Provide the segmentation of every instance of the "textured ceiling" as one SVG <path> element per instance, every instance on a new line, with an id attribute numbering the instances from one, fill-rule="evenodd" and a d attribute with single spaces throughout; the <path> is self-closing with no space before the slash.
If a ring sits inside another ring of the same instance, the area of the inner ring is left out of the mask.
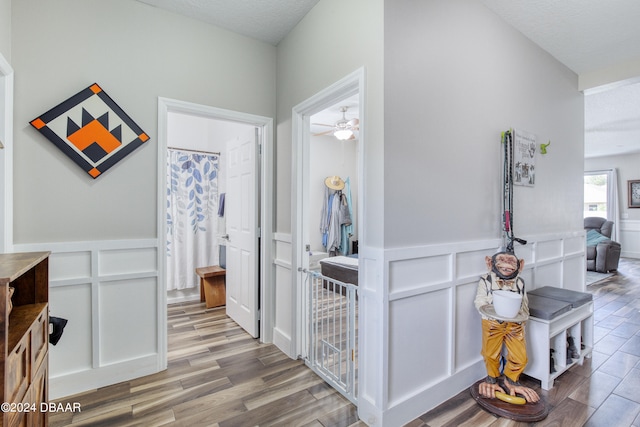
<path id="1" fill-rule="evenodd" d="M 640 58 L 640 0 L 617 0 L 613 1 L 589 0 L 481 0 L 484 4 L 557 59 L 578 74 L 599 70 L 609 66 Z"/>
<path id="2" fill-rule="evenodd" d="M 320 0 L 138 0 L 138 1 L 215 25 L 222 28 L 275 45 L 277 45 L 313 7 Z"/>
<path id="3" fill-rule="evenodd" d="M 617 0 L 613 1 L 589 0 L 481 0 L 484 4 L 577 74 L 583 74 L 617 66 L 640 58 L 640 0 Z M 592 157 L 640 152 L 640 84 L 630 84 L 617 87 L 607 91 L 585 94 L 585 157 Z"/>
<path id="4" fill-rule="evenodd" d="M 591 94 L 585 96 L 585 157 L 595 157 L 640 152 L 640 83 L 635 83 Z"/>

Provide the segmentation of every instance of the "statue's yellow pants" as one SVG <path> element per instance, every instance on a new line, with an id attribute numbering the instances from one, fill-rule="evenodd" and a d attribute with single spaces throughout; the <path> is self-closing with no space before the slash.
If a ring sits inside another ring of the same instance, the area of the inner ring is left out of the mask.
<path id="1" fill-rule="evenodd" d="M 490 320 L 482 319 L 482 349 L 481 353 L 484 359 L 487 372 L 489 376 L 496 378 L 500 376 L 500 362 L 503 343 L 507 349 L 506 362 L 504 369 L 504 373 L 511 381 L 516 382 L 524 370 L 528 361 L 526 353 L 526 345 L 524 328 L 524 324 L 509 322 L 504 322 L 500 323 L 495 320 Z"/>

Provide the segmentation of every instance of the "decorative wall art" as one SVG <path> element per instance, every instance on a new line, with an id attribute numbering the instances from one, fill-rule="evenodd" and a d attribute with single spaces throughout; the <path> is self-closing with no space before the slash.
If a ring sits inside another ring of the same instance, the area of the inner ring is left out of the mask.
<path id="1" fill-rule="evenodd" d="M 98 84 L 94 83 L 30 122 L 40 132 L 94 179 L 121 160 L 149 139 L 147 134 L 114 102 Z"/>
<path id="2" fill-rule="evenodd" d="M 535 182 L 535 167 L 537 146 L 536 141 L 536 135 L 516 129 L 514 132 L 514 182 L 515 185 L 534 186 Z"/>
<path id="3" fill-rule="evenodd" d="M 628 208 L 640 208 L 640 180 L 628 180 Z"/>

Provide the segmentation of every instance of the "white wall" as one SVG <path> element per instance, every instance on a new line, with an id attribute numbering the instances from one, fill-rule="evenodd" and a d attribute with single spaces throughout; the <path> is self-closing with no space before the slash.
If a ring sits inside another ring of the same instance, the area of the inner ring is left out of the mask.
<path id="1" fill-rule="evenodd" d="M 357 219 L 358 199 L 358 178 L 357 157 L 359 141 L 340 141 L 332 136 L 320 136 L 311 138 L 310 151 L 311 162 L 309 171 L 310 181 L 310 210 L 309 214 L 310 228 L 309 233 L 312 252 L 327 252 L 322 243 L 322 236 L 319 230 L 322 206 L 325 193 L 325 187 L 324 180 L 329 176 L 337 175 L 345 179 L 349 177 L 351 193 L 353 220 Z M 350 241 L 357 240 L 357 224 L 353 236 Z M 351 253 L 351 245 L 349 245 L 349 253 Z"/>
<path id="2" fill-rule="evenodd" d="M 70 319 L 64 337 L 51 353 L 50 374 L 50 396 L 56 398 L 154 372 L 163 368 L 162 352 L 167 346 L 162 340 L 165 286 L 159 262 L 165 238 L 157 235 L 158 180 L 157 124 L 158 96 L 274 118 L 276 47 L 131 0 L 63 0 L 55 2 L 40 0 L 12 2 L 12 60 L 16 78 L 15 90 L 14 233 L 15 250 L 51 250 L 51 315 Z M 152 138 L 95 181 L 29 125 L 29 121 L 96 81 Z"/>
<path id="3" fill-rule="evenodd" d="M 277 196 L 276 231 L 286 233 L 291 233 L 291 197 L 287 189 L 291 189 L 291 120 L 292 108 L 361 67 L 366 67 L 366 105 L 360 107 L 364 114 L 360 118 L 366 137 L 366 155 L 368 192 L 366 198 L 368 216 L 373 223 L 381 224 L 383 192 L 381 171 L 382 163 L 383 122 L 382 99 L 382 49 L 383 45 L 382 20 L 382 0 L 356 0 L 345 2 L 334 0 L 321 0 L 278 46 L 277 79 L 278 83 L 277 106 L 277 162 L 276 186 L 279 190 Z M 377 228 L 368 231 L 367 239 L 371 245 L 382 246 L 382 230 Z"/>
<path id="4" fill-rule="evenodd" d="M 26 0 L 13 3 L 14 28 L 13 33 L 13 65 L 16 72 L 15 133 L 15 238 L 17 242 L 43 242 L 156 237 L 157 97 L 161 96 L 270 117 L 275 116 L 275 47 L 131 0 L 99 1 L 62 0 L 54 3 L 41 0 Z M 152 138 L 97 180 L 87 179 L 86 174 L 28 124 L 31 119 L 96 81 Z"/>
<path id="5" fill-rule="evenodd" d="M 628 208 L 628 180 L 640 180 L 640 173 L 638 170 L 638 164 L 640 164 L 640 153 L 630 153 L 624 155 L 589 158 L 585 159 L 584 164 L 584 171 L 603 170 L 616 168 L 618 177 L 618 193 L 620 220 L 620 236 L 619 240 L 622 247 L 621 255 L 625 257 L 636 258 L 640 258 L 640 209 L 636 208 Z"/>
<path id="6" fill-rule="evenodd" d="M 581 229 L 583 128 L 583 96 L 577 89 L 577 76 L 477 2 L 400 1 L 385 3 L 385 186 L 394 185 L 395 191 L 385 193 L 385 247 L 415 244 L 492 238 L 500 235 L 501 183 L 501 153 L 500 132 L 513 127 L 537 134 L 539 143 L 552 141 L 548 154 L 537 157 L 535 188 L 515 187 L 515 233 L 527 234 Z M 406 200 L 414 200 L 408 210 Z"/>
<path id="7" fill-rule="evenodd" d="M 578 77 L 476 1 L 467 0 L 443 1 L 394 0 L 385 2 L 385 137 L 384 288 L 389 290 L 380 308 L 383 328 L 377 332 L 388 346 L 380 357 L 380 372 L 384 372 L 381 398 L 374 405 L 383 408 L 375 425 L 402 425 L 470 386 L 485 374 L 480 355 L 479 318 L 472 304 L 478 276 L 484 272 L 483 258 L 500 244 L 501 177 L 502 173 L 500 132 L 514 127 L 536 134 L 539 142 L 553 141 L 548 154 L 537 158 L 535 188 L 515 187 L 515 234 L 530 240 L 529 245 L 515 249 L 533 270 L 525 272 L 528 289 L 548 285 L 578 290 L 584 289 L 584 252 L 582 223 L 583 97 L 577 88 Z"/>

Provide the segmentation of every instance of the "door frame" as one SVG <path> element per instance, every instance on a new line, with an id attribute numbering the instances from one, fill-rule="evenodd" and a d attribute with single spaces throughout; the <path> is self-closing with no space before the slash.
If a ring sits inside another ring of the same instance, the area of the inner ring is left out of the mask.
<path id="1" fill-rule="evenodd" d="M 304 248 L 309 239 L 309 216 L 305 209 L 309 204 L 309 188 L 310 144 L 311 140 L 310 121 L 311 116 L 349 97 L 358 94 L 360 118 L 358 165 L 358 206 L 364 207 L 365 191 L 364 173 L 365 131 L 366 106 L 365 99 L 365 69 L 361 67 L 345 77 L 292 108 L 292 261 L 293 300 L 295 305 L 295 318 L 293 334 L 295 341 L 292 345 L 292 353 L 306 358 L 307 349 L 304 337 L 308 323 L 305 317 L 305 305 L 303 287 L 305 283 L 304 269 L 308 269 L 308 257 L 304 256 Z M 359 208 L 357 215 L 357 223 L 359 240 L 363 235 L 363 208 Z"/>
<path id="2" fill-rule="evenodd" d="M 0 253 L 12 252 L 13 248 L 13 110 L 14 88 L 14 71 L 4 56 L 0 52 L 0 141 L 2 141 L 4 148 L 0 150 L 0 181 Z"/>
<path id="3" fill-rule="evenodd" d="M 258 153 L 260 157 L 258 174 L 260 181 L 256 196 L 260 207 L 259 282 L 260 305 L 259 309 L 260 331 L 260 341 L 265 342 L 273 342 L 274 293 L 272 257 L 273 227 L 274 208 L 273 203 L 273 122 L 272 118 L 229 110 L 167 98 L 158 97 L 158 206 L 157 210 L 159 290 L 158 295 L 158 332 L 159 348 L 164 349 L 164 354 L 159 358 L 165 368 L 167 364 L 167 309 L 165 237 L 166 233 L 166 200 L 167 166 L 166 162 L 168 113 L 173 112 L 195 115 L 202 117 L 251 125 L 260 129 Z"/>

